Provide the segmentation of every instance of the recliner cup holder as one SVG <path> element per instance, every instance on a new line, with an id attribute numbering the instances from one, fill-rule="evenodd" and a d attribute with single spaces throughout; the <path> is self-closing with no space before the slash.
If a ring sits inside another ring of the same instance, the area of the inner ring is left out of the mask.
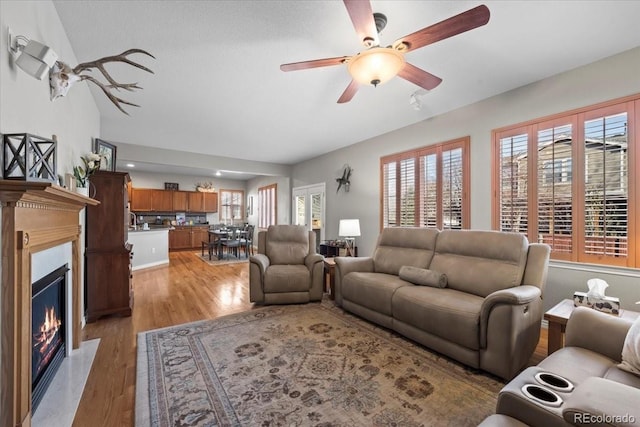
<path id="1" fill-rule="evenodd" d="M 535 401 L 545 406 L 558 407 L 562 405 L 563 399 L 556 393 L 552 390 L 537 384 L 525 384 L 521 389 L 524 395 L 530 399 Z"/>
<path id="2" fill-rule="evenodd" d="M 558 375 L 548 372 L 538 372 L 534 377 L 537 382 L 550 388 L 553 390 L 566 393 L 573 391 L 574 385 L 568 380 Z"/>

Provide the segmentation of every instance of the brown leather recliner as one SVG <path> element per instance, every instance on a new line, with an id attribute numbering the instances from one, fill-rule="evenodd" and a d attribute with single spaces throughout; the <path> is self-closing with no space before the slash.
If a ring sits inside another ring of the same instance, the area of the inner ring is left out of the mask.
<path id="1" fill-rule="evenodd" d="M 258 250 L 256 255 L 250 257 L 250 301 L 265 304 L 279 304 L 302 303 L 321 300 L 323 292 L 323 257 L 316 252 L 315 234 L 302 226 L 290 225 L 272 225 L 267 230 L 258 232 Z"/>

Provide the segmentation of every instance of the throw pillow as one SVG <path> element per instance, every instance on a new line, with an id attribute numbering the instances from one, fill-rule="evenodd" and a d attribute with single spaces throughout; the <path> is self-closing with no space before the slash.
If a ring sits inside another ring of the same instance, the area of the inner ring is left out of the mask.
<path id="1" fill-rule="evenodd" d="M 636 375 L 640 377 L 640 316 L 634 322 L 628 332 L 622 350 L 622 362 L 617 366 L 621 369 Z"/>
<path id="2" fill-rule="evenodd" d="M 399 271 L 399 277 L 404 280 L 417 285 L 432 286 L 431 287 L 443 288 L 447 286 L 447 275 L 432 270 L 409 266 L 402 266 Z"/>

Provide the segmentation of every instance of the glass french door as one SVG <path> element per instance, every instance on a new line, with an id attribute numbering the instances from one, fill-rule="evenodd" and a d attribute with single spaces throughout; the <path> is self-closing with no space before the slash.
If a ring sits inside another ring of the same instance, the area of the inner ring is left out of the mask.
<path id="1" fill-rule="evenodd" d="M 292 192 L 293 196 L 293 201 L 292 205 L 293 209 L 292 217 L 294 225 L 302 225 L 316 234 L 316 247 L 325 239 L 325 183 L 312 185 L 294 188 Z"/>

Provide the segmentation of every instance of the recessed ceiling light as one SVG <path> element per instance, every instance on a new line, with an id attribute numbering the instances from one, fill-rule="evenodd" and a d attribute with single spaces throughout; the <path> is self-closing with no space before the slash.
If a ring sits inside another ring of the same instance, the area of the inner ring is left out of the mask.
<path id="1" fill-rule="evenodd" d="M 135 164 L 131 163 L 127 163 L 126 166 L 130 168 L 134 168 L 135 166 Z"/>

